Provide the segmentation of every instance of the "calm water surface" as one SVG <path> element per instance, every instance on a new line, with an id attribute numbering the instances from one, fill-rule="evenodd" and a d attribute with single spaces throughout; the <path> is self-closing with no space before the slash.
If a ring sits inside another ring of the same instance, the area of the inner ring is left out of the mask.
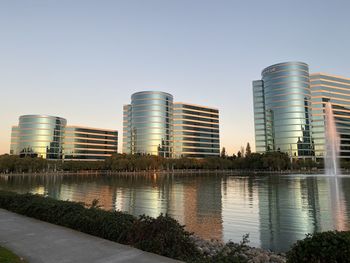
<path id="1" fill-rule="evenodd" d="M 336 179 L 331 177 L 295 175 L 229 176 L 203 175 L 178 176 L 170 175 L 129 176 L 115 175 L 111 176 L 97 175 L 42 175 L 0 176 L 0 189 L 12 190 L 22 193 L 28 192 L 48 195 L 57 199 L 79 201 L 87 203 L 91 203 L 93 199 L 98 199 L 105 209 L 115 209 L 125 211 L 134 215 L 145 214 L 152 216 L 157 216 L 161 213 L 167 213 L 186 225 L 187 230 L 192 231 L 204 238 L 215 238 L 225 240 L 240 241 L 244 234 L 249 233 L 250 244 L 277 251 L 286 251 L 293 242 L 304 237 L 305 233 L 332 229 L 345 230 L 350 230 L 350 177 L 340 177 Z"/>

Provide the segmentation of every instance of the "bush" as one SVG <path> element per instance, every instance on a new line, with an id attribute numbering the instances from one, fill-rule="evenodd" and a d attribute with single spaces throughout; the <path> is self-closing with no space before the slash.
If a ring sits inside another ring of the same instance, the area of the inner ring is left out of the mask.
<path id="1" fill-rule="evenodd" d="M 47 197 L 37 195 L 27 194 L 22 195 L 9 192 L 0 191 L 0 207 L 4 208 L 11 211 L 41 220 L 66 227 L 114 241 L 122 242 L 126 240 L 126 230 L 131 228 L 136 218 L 130 215 L 120 212 L 115 211 L 113 212 L 106 211 L 93 207 L 87 208 L 81 203 L 57 200 Z"/>
<path id="2" fill-rule="evenodd" d="M 292 247 L 292 248 L 287 254 L 287 263 L 300 263 L 304 262 L 311 263 L 343 263 L 350 262 L 350 231 L 345 231 L 341 232 L 337 231 L 329 231 L 325 232 L 312 234 L 307 234 L 305 239 L 297 241 Z"/>
<path id="3" fill-rule="evenodd" d="M 211 262 L 220 263 L 246 263 L 251 262 L 246 255 L 247 250 L 249 250 L 249 246 L 247 245 L 249 242 L 249 238 L 248 240 L 249 235 L 247 234 L 248 235 L 244 235 L 242 240 L 239 244 L 229 241 L 231 242 L 226 243 L 224 249 L 219 253 L 211 259 Z"/>
<path id="4" fill-rule="evenodd" d="M 184 230 L 184 226 L 181 226 L 176 220 L 164 215 L 154 218 L 143 216 L 137 218 L 131 215 L 117 211 L 106 211 L 99 208 L 96 200 L 88 207 L 82 203 L 56 200 L 52 198 L 29 194 L 18 194 L 11 192 L 0 191 L 0 207 L 11 211 L 51 223 L 71 228 L 86 233 L 106 239 L 124 244 L 126 244 L 151 252 L 181 260 L 191 261 L 200 256 L 199 252 L 190 238 L 190 233 Z"/>
<path id="5" fill-rule="evenodd" d="M 139 220 L 135 221 L 131 232 L 129 232 L 128 239 L 128 244 L 134 244 L 138 248 L 143 250 L 152 252 L 173 258 L 180 258 L 188 260 L 192 260 L 195 258 L 200 256 L 200 254 L 194 243 L 190 239 L 191 233 L 184 230 L 184 226 L 180 225 L 176 220 L 166 215 L 162 214 L 156 218 L 149 217 L 144 215 L 140 216 Z"/>

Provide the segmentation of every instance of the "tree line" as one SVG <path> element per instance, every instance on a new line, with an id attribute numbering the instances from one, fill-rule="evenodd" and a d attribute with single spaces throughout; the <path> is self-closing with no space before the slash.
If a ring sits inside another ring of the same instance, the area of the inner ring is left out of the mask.
<path id="1" fill-rule="evenodd" d="M 270 152 L 262 154 L 247 152 L 243 155 L 235 155 L 231 156 L 223 155 L 219 157 L 210 157 L 199 159 L 182 157 L 174 159 L 151 155 L 139 155 L 115 154 L 103 161 L 76 161 L 48 160 L 37 157 L 21 157 L 13 155 L 0 155 L 0 173 L 23 173 L 65 171 L 100 170 L 119 171 L 140 171 L 163 170 L 189 169 L 218 170 L 228 169 L 249 170 L 258 170 L 275 171 L 293 169 L 302 169 L 323 168 L 323 164 L 314 162 L 310 159 L 295 159 L 291 161 L 289 157 L 286 153 L 276 152 Z"/>
<path id="2" fill-rule="evenodd" d="M 115 154 L 109 157 L 105 160 L 97 161 L 77 161 L 55 160 L 49 160 L 38 157 L 21 157 L 14 155 L 5 154 L 0 156 L 0 173 L 21 173 L 65 171 L 100 170 L 116 171 L 120 172 L 125 171 L 139 171 L 188 169 L 219 170 L 233 169 L 236 170 L 256 170 L 275 171 L 288 170 L 313 169 L 315 168 L 320 169 L 324 168 L 323 159 L 316 162 L 310 158 L 304 159 L 290 158 L 287 153 L 280 152 L 252 153 L 248 142 L 246 148 L 242 147 L 237 153 L 230 156 L 227 155 L 225 147 L 222 148 L 220 156 L 197 159 L 184 157 L 180 158 L 164 158 L 160 156 L 140 154 Z M 341 160 L 341 168 L 350 169 L 350 161 Z"/>

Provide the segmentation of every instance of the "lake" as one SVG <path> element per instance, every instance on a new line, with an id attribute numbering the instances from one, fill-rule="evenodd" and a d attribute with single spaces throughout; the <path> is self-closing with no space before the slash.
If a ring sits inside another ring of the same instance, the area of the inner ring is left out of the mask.
<path id="1" fill-rule="evenodd" d="M 134 215 L 146 214 L 155 217 L 162 213 L 166 213 L 178 220 L 182 224 L 186 225 L 186 229 L 206 239 L 214 238 L 226 241 L 230 240 L 239 242 L 244 234 L 249 233 L 250 246 L 257 246 L 276 251 L 286 251 L 296 240 L 304 238 L 306 233 L 335 229 L 342 230 L 350 230 L 350 177 L 332 177 L 309 175 L 284 175 L 224 176 L 209 174 L 185 175 L 159 175 L 155 174 L 147 175 L 65 175 L 50 174 L 46 175 L 0 175 L 0 189 L 15 191 L 21 193 L 27 192 L 46 195 L 58 199 L 90 203 L 97 198 L 104 209 L 114 209 L 124 211 Z"/>

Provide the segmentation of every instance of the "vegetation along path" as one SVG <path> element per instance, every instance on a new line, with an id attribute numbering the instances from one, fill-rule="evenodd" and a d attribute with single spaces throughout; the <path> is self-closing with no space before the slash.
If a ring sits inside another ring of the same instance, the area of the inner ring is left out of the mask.
<path id="1" fill-rule="evenodd" d="M 62 262 L 67 263 L 72 262 L 76 263 L 83 262 L 109 263 L 126 262 L 155 263 L 159 262 L 170 263 L 178 261 L 143 251 L 138 249 L 123 245 L 66 228 L 16 214 L 0 208 L 0 246 L 6 247 L 10 249 L 15 253 L 26 259 L 30 263 L 58 263 Z"/>

